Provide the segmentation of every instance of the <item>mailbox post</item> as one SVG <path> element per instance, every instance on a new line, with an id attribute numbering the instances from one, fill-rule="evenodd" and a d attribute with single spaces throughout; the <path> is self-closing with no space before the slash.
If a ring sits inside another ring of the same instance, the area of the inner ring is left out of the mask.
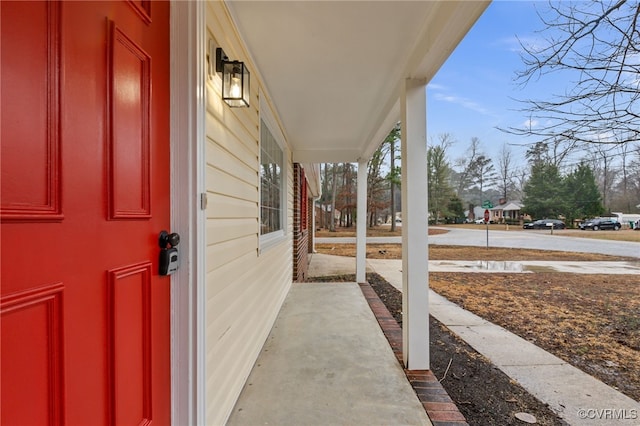
<path id="1" fill-rule="evenodd" d="M 549 227 L 550 227 L 551 231 L 551 235 L 553 235 L 554 225 L 554 224 L 552 221 L 551 223 L 547 223 L 546 226 Z"/>

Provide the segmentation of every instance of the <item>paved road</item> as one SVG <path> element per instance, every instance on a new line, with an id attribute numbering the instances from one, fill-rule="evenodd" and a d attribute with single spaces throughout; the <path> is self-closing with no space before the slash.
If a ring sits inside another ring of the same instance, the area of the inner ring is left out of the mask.
<path id="1" fill-rule="evenodd" d="M 607 254 L 640 258 L 640 243 L 572 237 L 566 236 L 552 235 L 546 230 L 512 231 L 505 231 L 489 230 L 489 246 L 494 247 L 528 248 L 535 249 Z M 455 229 L 447 228 L 448 233 L 429 236 L 429 244 L 445 245 L 486 246 L 486 230 L 464 229 Z M 371 244 L 390 243 L 401 243 L 401 237 L 368 237 L 366 242 Z M 355 237 L 337 237 L 335 238 L 317 238 L 316 243 L 355 243 Z"/>

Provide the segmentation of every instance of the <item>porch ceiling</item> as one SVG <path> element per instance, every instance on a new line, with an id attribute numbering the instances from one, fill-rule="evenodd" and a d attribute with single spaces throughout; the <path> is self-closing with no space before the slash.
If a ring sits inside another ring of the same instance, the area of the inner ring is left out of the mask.
<path id="1" fill-rule="evenodd" d="M 251 71 L 260 75 L 283 125 L 283 131 L 292 145 L 294 161 L 310 163 L 331 162 L 351 162 L 370 157 L 400 116 L 399 102 L 401 82 L 406 78 L 420 78 L 430 80 L 488 5 L 490 0 L 468 1 L 227 1 L 229 10 L 257 68 Z"/>

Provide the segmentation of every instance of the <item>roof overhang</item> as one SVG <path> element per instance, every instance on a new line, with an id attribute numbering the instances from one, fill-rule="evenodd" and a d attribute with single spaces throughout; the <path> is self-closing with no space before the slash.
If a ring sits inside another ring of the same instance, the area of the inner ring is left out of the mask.
<path id="1" fill-rule="evenodd" d="M 305 171 L 305 174 L 308 186 L 309 193 L 308 195 L 312 198 L 319 198 L 322 194 L 321 181 L 320 172 L 320 168 L 319 164 L 315 163 L 302 163 L 302 166 Z"/>
<path id="2" fill-rule="evenodd" d="M 510 202 L 512 203 L 509 203 L 500 209 L 507 211 L 515 211 L 520 210 L 522 209 L 522 205 L 516 203 Z"/>
<path id="3" fill-rule="evenodd" d="M 257 69 L 250 72 L 258 74 L 282 124 L 284 133 L 292 149 L 294 161 L 302 163 L 349 162 L 369 159 L 400 117 L 399 99 L 402 82 L 408 78 L 430 80 L 486 8 L 490 1 L 276 1 L 226 1 L 230 13 Z"/>

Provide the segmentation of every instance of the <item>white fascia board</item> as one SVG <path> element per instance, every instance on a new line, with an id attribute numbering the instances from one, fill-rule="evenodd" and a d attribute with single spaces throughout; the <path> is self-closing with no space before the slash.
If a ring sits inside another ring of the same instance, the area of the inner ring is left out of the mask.
<path id="1" fill-rule="evenodd" d="M 300 163 L 305 171 L 305 175 L 308 183 L 309 195 L 313 198 L 319 198 L 322 192 L 320 173 L 320 168 L 319 164 L 307 163 Z"/>

